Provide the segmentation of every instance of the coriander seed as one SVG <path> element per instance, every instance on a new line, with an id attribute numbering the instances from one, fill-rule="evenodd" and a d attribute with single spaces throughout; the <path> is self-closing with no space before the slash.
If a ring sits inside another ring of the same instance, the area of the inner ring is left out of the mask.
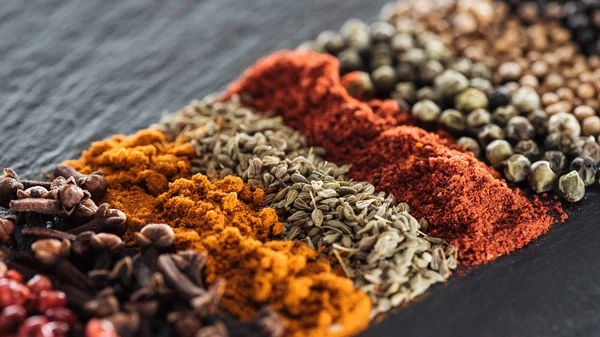
<path id="1" fill-rule="evenodd" d="M 589 135 L 597 137 L 600 135 L 600 117 L 593 115 L 595 116 L 590 116 L 585 118 L 582 123 L 582 128 L 584 136 L 585 135 Z"/>

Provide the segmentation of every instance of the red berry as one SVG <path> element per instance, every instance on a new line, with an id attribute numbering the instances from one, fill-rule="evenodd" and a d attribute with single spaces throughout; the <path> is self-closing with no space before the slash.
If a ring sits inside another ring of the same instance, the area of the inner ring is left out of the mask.
<path id="1" fill-rule="evenodd" d="M 18 271 L 11 269 L 6 272 L 5 277 L 12 279 L 21 283 L 23 283 L 23 277 Z"/>
<path id="2" fill-rule="evenodd" d="M 53 288 L 51 280 L 48 277 L 41 275 L 38 274 L 33 277 L 27 282 L 27 285 L 32 292 L 36 293 L 40 293 L 41 291 L 48 290 L 52 290 Z"/>
<path id="3" fill-rule="evenodd" d="M 51 308 L 45 311 L 44 314 L 51 322 L 62 322 L 66 323 L 70 326 L 74 325 L 77 321 L 77 318 L 74 313 L 70 310 L 66 308 L 62 307 L 58 307 L 56 308 Z"/>
<path id="4" fill-rule="evenodd" d="M 28 288 L 24 285 L 14 280 L 5 278 L 0 280 L 0 308 L 4 308 L 14 304 L 21 305 L 29 298 L 31 293 Z"/>
<path id="5" fill-rule="evenodd" d="M 1 262 L 0 263 L 0 278 L 4 278 L 8 269 L 7 265 L 5 263 Z"/>
<path id="6" fill-rule="evenodd" d="M 47 329 L 51 331 L 53 337 L 64 337 L 68 334 L 69 330 L 69 326 L 67 323 L 61 322 L 51 322 L 47 324 L 42 328 L 45 330 Z"/>
<path id="7" fill-rule="evenodd" d="M 67 301 L 65 293 L 60 291 L 46 290 L 40 292 L 38 300 L 38 310 L 41 312 L 45 312 L 47 309 L 59 307 L 64 307 Z"/>
<path id="8" fill-rule="evenodd" d="M 27 317 L 27 313 L 24 307 L 19 305 L 12 305 L 3 309 L 0 315 L 0 333 L 8 332 L 12 331 L 22 323 Z"/>
<path id="9" fill-rule="evenodd" d="M 48 332 L 52 332 L 49 328 L 44 329 L 44 327 L 48 322 L 47 318 L 43 316 L 32 316 L 25 320 L 25 321 L 21 326 L 18 332 L 18 337 L 54 337 Z"/>
<path id="10" fill-rule="evenodd" d="M 113 325 L 108 321 L 101 319 L 93 319 L 88 322 L 86 329 L 86 337 L 119 337 Z"/>

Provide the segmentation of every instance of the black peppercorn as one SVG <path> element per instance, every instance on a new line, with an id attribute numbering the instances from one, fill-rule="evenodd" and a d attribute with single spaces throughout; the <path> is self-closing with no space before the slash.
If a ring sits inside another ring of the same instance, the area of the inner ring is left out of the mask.
<path id="1" fill-rule="evenodd" d="M 544 153 L 544 158 L 542 159 L 549 162 L 552 169 L 557 175 L 561 175 L 566 167 L 567 162 L 567 158 L 566 157 L 562 152 L 558 151 L 548 151 Z"/>
<path id="2" fill-rule="evenodd" d="M 580 176 L 584 182 L 585 186 L 588 186 L 594 183 L 597 171 L 596 165 L 592 158 L 587 156 L 582 157 L 578 157 L 573 160 L 570 165 L 568 169 L 577 171 Z"/>
<path id="3" fill-rule="evenodd" d="M 505 106 L 509 104 L 511 99 L 510 91 L 504 87 L 497 87 L 492 89 L 492 91 L 488 93 L 488 108 L 492 111 L 499 107 Z"/>

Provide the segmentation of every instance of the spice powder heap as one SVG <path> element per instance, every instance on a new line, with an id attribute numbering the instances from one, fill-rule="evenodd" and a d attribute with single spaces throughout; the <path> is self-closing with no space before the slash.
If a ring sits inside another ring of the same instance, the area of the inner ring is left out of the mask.
<path id="1" fill-rule="evenodd" d="M 206 176 L 198 174 L 188 178 L 189 163 L 191 146 L 165 142 L 165 135 L 158 131 L 145 130 L 131 137 L 118 136 L 110 140 L 96 143 L 78 160 L 67 162 L 84 173 L 102 169 L 110 188 L 104 201 L 122 210 L 128 217 L 125 239 L 130 245 L 134 242 L 133 233 L 148 223 L 167 223 L 174 228 L 176 249 L 192 249 L 209 252 L 204 275 L 209 284 L 220 278 L 227 281 L 222 300 L 224 309 L 244 319 L 252 318 L 264 305 L 270 305 L 283 316 L 288 336 L 349 336 L 367 327 L 371 306 L 370 300 L 364 293 L 355 289 L 350 280 L 336 275 L 327 261 L 318 258 L 318 253 L 301 243 L 281 242 L 262 242 L 281 233 L 283 228 L 274 209 L 262 208 L 264 193 L 261 189 L 253 190 L 239 178 L 230 176 L 211 184 Z M 137 176 L 156 177 L 161 184 L 150 184 Z M 167 156 L 174 165 L 164 165 L 162 156 Z M 184 176 L 170 183 L 173 178 Z"/>
<path id="2" fill-rule="evenodd" d="M 334 162 L 353 164 L 352 177 L 373 182 L 377 187 L 396 196 L 409 204 L 417 217 L 426 217 L 434 234 L 448 240 L 459 249 L 459 260 L 467 266 L 485 263 L 521 247 L 547 231 L 555 220 L 548 214 L 549 208 L 538 202 L 530 201 L 517 190 L 509 188 L 496 171 L 474 158 L 472 154 L 459 151 L 447 141 L 418 128 L 407 126 L 395 126 L 403 123 L 391 117 L 402 115 L 396 111 L 373 110 L 370 106 L 351 97 L 340 82 L 338 61 L 333 57 L 310 52 L 277 52 L 260 60 L 245 72 L 237 82 L 230 86 L 223 99 L 236 93 L 249 98 L 246 104 L 263 111 L 274 110 L 280 114 L 288 124 L 306 135 L 310 143 L 325 146 Z M 378 107 L 398 108 L 393 102 L 383 101 Z"/>
<path id="3" fill-rule="evenodd" d="M 392 195 L 375 191 L 375 187 L 369 183 L 349 179 L 346 175 L 351 168 L 324 161 L 324 149 L 308 147 L 305 136 L 283 124 L 282 118 L 261 115 L 240 105 L 239 96 L 223 102 L 216 102 L 214 96 L 209 96 L 165 117 L 156 126 L 171 138 L 193 143 L 197 157 L 191 160 L 192 170 L 205 174 L 215 180 L 233 172 L 251 186 L 267 190 L 263 205 L 274 208 L 285 227 L 284 235 L 290 240 L 300 240 L 311 248 L 329 256 L 353 282 L 356 287 L 369 295 L 373 304 L 371 319 L 410 301 L 424 293 L 432 284 L 445 281 L 457 264 L 455 247 L 439 239 L 426 235 L 426 221 L 418 221 L 410 214 L 408 205 L 396 202 Z"/>

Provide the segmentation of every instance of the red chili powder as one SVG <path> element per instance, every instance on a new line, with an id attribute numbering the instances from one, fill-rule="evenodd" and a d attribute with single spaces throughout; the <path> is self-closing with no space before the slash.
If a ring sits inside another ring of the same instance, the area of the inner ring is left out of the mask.
<path id="1" fill-rule="evenodd" d="M 362 102 L 350 96 L 341 84 L 338 61 L 334 57 L 310 52 L 277 52 L 260 60 L 245 72 L 238 81 L 230 86 L 223 99 L 238 93 L 251 96 L 250 106 L 262 111 L 273 110 L 280 114 L 289 125 L 304 133 L 312 144 L 326 147 L 333 161 L 353 164 L 351 175 L 354 179 L 370 181 L 379 189 L 393 194 L 410 205 L 413 214 L 428 219 L 432 236 L 442 237 L 458 247 L 460 261 L 466 265 L 482 264 L 522 247 L 548 230 L 556 220 L 547 213 L 551 210 L 539 200 L 530 201 L 517 189 L 509 187 L 496 171 L 466 152 L 458 151 L 450 140 L 416 127 L 403 125 L 409 118 L 406 112 L 401 112 L 394 100 Z"/>

